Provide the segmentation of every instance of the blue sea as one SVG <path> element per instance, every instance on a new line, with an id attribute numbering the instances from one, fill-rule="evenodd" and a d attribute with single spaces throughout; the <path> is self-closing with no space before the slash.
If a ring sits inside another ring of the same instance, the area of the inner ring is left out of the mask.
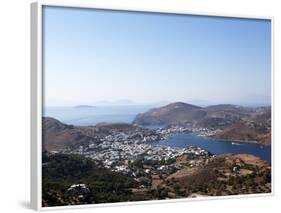
<path id="1" fill-rule="evenodd" d="M 127 106 L 106 106 L 84 107 L 45 107 L 43 115 L 55 118 L 64 123 L 69 124 L 83 126 L 90 125 L 94 125 L 98 123 L 104 122 L 115 123 L 120 122 L 131 123 L 134 119 L 137 114 L 144 112 L 152 108 L 152 105 L 131 105 Z"/>
<path id="2" fill-rule="evenodd" d="M 196 135 L 191 133 L 187 134 L 183 133 L 184 134 L 178 134 L 174 135 L 168 139 L 161 141 L 160 144 L 162 145 L 174 147 L 180 147 L 182 148 L 190 146 L 196 146 L 204 149 L 216 155 L 228 153 L 239 154 L 251 154 L 259 157 L 262 159 L 267 161 L 271 164 L 271 146 L 265 146 L 257 144 L 247 143 L 243 143 L 235 142 L 220 140 L 213 139 Z"/>
<path id="3" fill-rule="evenodd" d="M 128 106 L 103 106 L 79 108 L 73 107 L 48 107 L 44 109 L 44 116 L 49 116 L 55 118 L 64 123 L 82 126 L 89 125 L 94 125 L 98 123 L 105 122 L 113 123 L 120 122 L 131 123 L 134 119 L 137 114 L 138 114 L 146 111 L 156 106 L 146 105 L 132 105 Z M 240 143 L 220 140 L 212 139 L 206 137 L 198 136 L 194 134 L 177 134 L 166 140 L 161 141 L 160 144 L 162 145 L 174 147 L 180 147 L 197 146 L 209 151 L 214 154 L 234 153 L 235 154 L 242 153 L 247 154 L 251 154 L 259 157 L 271 163 L 271 146 L 263 146 L 256 144 L 244 143 Z M 146 128 L 157 128 L 161 126 L 149 126 Z"/>

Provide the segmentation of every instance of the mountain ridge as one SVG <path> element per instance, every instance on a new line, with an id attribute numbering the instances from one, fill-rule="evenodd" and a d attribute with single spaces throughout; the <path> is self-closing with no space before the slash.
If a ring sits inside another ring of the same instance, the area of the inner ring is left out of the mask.
<path id="1" fill-rule="evenodd" d="M 221 104 L 202 107 L 181 102 L 175 102 L 161 107 L 152 109 L 137 115 L 133 123 L 137 125 L 188 125 L 193 127 L 214 129 L 219 131 L 211 137 L 219 139 L 249 141 L 257 141 L 263 144 L 269 145 L 271 142 L 271 109 L 268 107 L 247 107 L 230 104 Z"/>

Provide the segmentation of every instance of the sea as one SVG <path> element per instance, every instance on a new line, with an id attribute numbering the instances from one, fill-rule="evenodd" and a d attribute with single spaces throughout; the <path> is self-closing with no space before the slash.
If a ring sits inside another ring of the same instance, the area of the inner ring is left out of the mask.
<path id="1" fill-rule="evenodd" d="M 43 111 L 44 116 L 49 116 L 59 120 L 64 123 L 69 124 L 80 126 L 97 125 L 95 124 L 103 122 L 114 123 L 118 122 L 127 123 L 132 123 L 134 119 L 137 114 L 142 113 L 154 107 L 150 105 L 130 105 L 128 106 L 108 106 L 86 107 L 46 107 Z M 160 145 L 168 146 L 173 147 L 178 147 L 182 148 L 190 146 L 196 146 L 206 150 L 216 155 L 228 153 L 239 154 L 251 154 L 261 158 L 262 159 L 268 161 L 271 165 L 271 146 L 265 146 L 257 144 L 249 143 L 244 143 L 233 141 L 228 141 L 213 139 L 207 137 L 199 136 L 195 134 L 189 133 L 184 133 L 180 134 L 177 134 L 165 140 L 159 142 Z M 161 126 L 148 126 L 148 128 L 158 128 Z"/>
<path id="2" fill-rule="evenodd" d="M 115 123 L 119 122 L 126 123 L 132 123 L 136 115 L 140 113 L 145 112 L 153 107 L 150 105 L 129 105 L 123 106 L 119 105 L 115 106 L 109 106 L 105 106 L 83 107 L 46 107 L 43 111 L 43 115 L 55 118 L 64 123 L 69 124 L 81 126 L 95 125 L 102 122 Z"/>
<path id="3" fill-rule="evenodd" d="M 265 160 L 271 164 L 271 146 L 266 146 L 258 144 L 240 142 L 232 141 L 219 140 L 197 135 L 192 133 L 183 133 L 179 134 L 176 134 L 169 138 L 158 143 L 161 145 L 173 147 L 180 147 L 182 148 L 190 146 L 196 146 L 206 150 L 216 155 L 224 154 L 228 153 L 237 154 L 250 154 L 258 157 Z"/>

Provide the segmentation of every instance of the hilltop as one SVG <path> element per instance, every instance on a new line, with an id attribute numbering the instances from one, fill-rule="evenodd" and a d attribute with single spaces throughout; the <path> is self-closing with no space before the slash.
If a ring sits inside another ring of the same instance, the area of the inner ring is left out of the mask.
<path id="1" fill-rule="evenodd" d="M 213 135 L 214 138 L 230 140 L 255 141 L 268 145 L 271 141 L 271 111 L 270 107 L 264 107 L 254 108 L 228 104 L 222 104 L 202 107 L 181 102 L 175 102 L 162 107 L 152 109 L 146 112 L 137 115 L 133 123 L 139 125 L 176 125 L 197 127 L 218 130 L 215 135 Z"/>
<path id="2" fill-rule="evenodd" d="M 57 151 L 66 147 L 78 144 L 82 144 L 94 140 L 94 138 L 92 138 L 84 134 L 76 127 L 72 125 L 68 125 L 61 122 L 60 121 L 50 117 L 43 117 L 42 119 L 43 131 L 43 150 L 52 151 Z"/>
<path id="3" fill-rule="evenodd" d="M 162 107 L 152 109 L 146 112 L 137 115 L 134 121 L 135 124 L 144 125 L 155 125 L 159 124 L 163 125 L 180 124 L 190 124 L 199 126 L 204 127 L 223 127 L 228 126 L 233 123 L 240 120 L 242 117 L 246 117 L 250 115 L 253 111 L 253 109 L 235 105 L 227 104 L 214 105 L 205 107 L 202 107 L 181 102 L 175 102 Z"/>
<path id="4" fill-rule="evenodd" d="M 169 124 L 184 123 L 193 122 L 193 121 L 202 119 L 205 116 L 206 112 L 200 109 L 202 109 L 202 108 L 198 106 L 193 105 L 181 102 L 177 102 L 161 107 L 152 109 L 144 113 L 138 114 L 135 119 L 133 123 L 141 125 L 158 125 Z"/>

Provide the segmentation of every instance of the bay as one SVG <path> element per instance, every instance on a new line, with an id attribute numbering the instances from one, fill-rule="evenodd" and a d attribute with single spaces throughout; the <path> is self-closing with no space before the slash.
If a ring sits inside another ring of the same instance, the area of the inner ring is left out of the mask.
<path id="1" fill-rule="evenodd" d="M 236 154 L 250 154 L 258 157 L 271 163 L 271 146 L 264 146 L 259 144 L 239 142 L 233 141 L 228 141 L 213 139 L 207 137 L 199 136 L 195 134 L 189 133 L 182 133 L 180 134 L 176 134 L 165 140 L 160 141 L 159 144 L 161 145 L 173 147 L 178 147 L 182 148 L 190 146 L 196 146 L 206 150 L 212 153 L 217 155 L 229 153 Z"/>

